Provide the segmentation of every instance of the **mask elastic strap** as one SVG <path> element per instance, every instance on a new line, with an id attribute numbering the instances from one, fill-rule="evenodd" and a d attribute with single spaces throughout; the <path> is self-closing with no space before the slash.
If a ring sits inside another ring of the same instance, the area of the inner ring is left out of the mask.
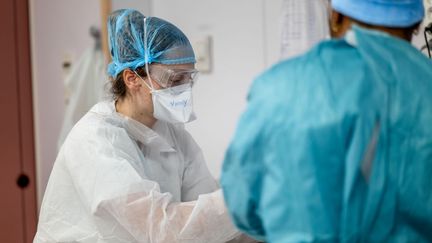
<path id="1" fill-rule="evenodd" d="M 150 75 L 149 70 L 148 63 L 149 57 L 148 53 L 149 53 L 148 49 L 147 36 L 147 17 L 144 17 L 144 46 L 145 52 L 144 50 L 145 56 L 145 68 L 147 75 L 148 78 L 150 82 L 150 86 L 140 77 L 149 88 L 153 91 L 155 90 L 153 86 L 153 82 Z"/>
<path id="2" fill-rule="evenodd" d="M 152 84 L 151 86 L 140 76 L 142 75 L 139 75 L 134 69 L 133 71 L 143 82 L 151 91 L 152 92 L 154 91 L 154 87 L 153 89 Z M 150 83 L 151 85 L 151 81 L 150 79 Z"/>

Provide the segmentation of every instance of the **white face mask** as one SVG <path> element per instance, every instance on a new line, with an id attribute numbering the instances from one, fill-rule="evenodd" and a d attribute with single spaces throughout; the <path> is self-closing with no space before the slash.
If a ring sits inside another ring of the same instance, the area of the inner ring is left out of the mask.
<path id="1" fill-rule="evenodd" d="M 186 123 L 195 120 L 196 116 L 193 110 L 192 88 L 192 84 L 190 83 L 185 84 L 168 88 L 158 90 L 154 89 L 152 84 L 150 80 L 150 85 L 147 84 L 145 80 L 141 78 L 141 76 L 135 73 L 142 81 L 151 91 L 154 111 L 153 114 L 154 118 L 165 121 L 171 123 Z"/>
<path id="2" fill-rule="evenodd" d="M 173 87 L 159 90 L 151 90 L 154 112 L 153 114 L 156 119 L 161 120 L 172 123 L 186 123 L 195 120 L 196 116 L 193 110 L 192 89 L 191 84 L 185 84 Z"/>

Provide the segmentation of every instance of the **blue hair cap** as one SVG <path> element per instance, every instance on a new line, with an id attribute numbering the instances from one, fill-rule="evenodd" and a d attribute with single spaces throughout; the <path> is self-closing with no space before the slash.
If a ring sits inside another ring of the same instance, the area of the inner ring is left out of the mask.
<path id="1" fill-rule="evenodd" d="M 108 67 L 108 74 L 114 78 L 123 70 L 129 68 L 133 70 L 146 64 L 157 63 L 170 65 L 175 64 L 195 63 L 196 61 L 192 46 L 184 33 L 174 25 L 162 19 L 154 17 L 146 17 L 138 11 L 131 9 L 124 9 L 113 12 L 108 19 L 108 32 L 109 44 L 112 60 Z"/>

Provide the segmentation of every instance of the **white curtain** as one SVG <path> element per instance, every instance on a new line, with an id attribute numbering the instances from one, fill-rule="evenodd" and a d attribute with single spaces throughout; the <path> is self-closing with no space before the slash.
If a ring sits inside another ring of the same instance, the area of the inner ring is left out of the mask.
<path id="1" fill-rule="evenodd" d="M 297 56 L 302 54 L 321 41 L 330 37 L 329 32 L 329 12 L 330 8 L 328 0 L 284 0 L 282 7 L 282 25 L 281 58 L 285 59 Z"/>
<path id="2" fill-rule="evenodd" d="M 77 121 L 95 104 L 105 98 L 107 98 L 107 94 L 105 85 L 108 81 L 102 50 L 91 48 L 86 50 L 77 62 L 72 65 L 72 68 L 68 76 L 64 79 L 65 91 L 65 109 L 64 118 L 58 142 L 58 149 L 60 148 L 69 132 Z"/>

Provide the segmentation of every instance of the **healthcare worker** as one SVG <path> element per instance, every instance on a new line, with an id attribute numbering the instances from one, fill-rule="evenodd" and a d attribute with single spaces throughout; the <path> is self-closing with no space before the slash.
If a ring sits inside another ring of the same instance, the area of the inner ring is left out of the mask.
<path id="1" fill-rule="evenodd" d="M 227 205 L 237 226 L 242 230 L 256 238 L 272 242 L 432 242 L 432 188 L 431 184 L 432 166 L 432 62 L 408 43 L 413 33 L 425 14 L 421 0 L 332 0 L 331 33 L 336 39 L 323 42 L 302 56 L 279 63 L 256 79 L 249 93 L 247 109 L 241 119 L 235 136 L 226 155 L 221 180 Z"/>
<path id="2" fill-rule="evenodd" d="M 239 234 L 231 222 L 225 207 L 221 191 L 209 172 L 200 149 L 190 135 L 185 131 L 183 123 L 194 120 L 191 89 L 196 77 L 194 52 L 186 36 L 176 27 L 167 21 L 154 17 L 145 17 L 136 10 L 119 10 L 110 15 L 108 23 L 109 39 L 112 60 L 108 72 L 112 78 L 113 101 L 98 103 L 75 125 L 62 146 L 52 171 L 42 204 L 37 233 L 33 242 L 81 242 L 85 243 L 158 242 L 226 242 Z"/>

